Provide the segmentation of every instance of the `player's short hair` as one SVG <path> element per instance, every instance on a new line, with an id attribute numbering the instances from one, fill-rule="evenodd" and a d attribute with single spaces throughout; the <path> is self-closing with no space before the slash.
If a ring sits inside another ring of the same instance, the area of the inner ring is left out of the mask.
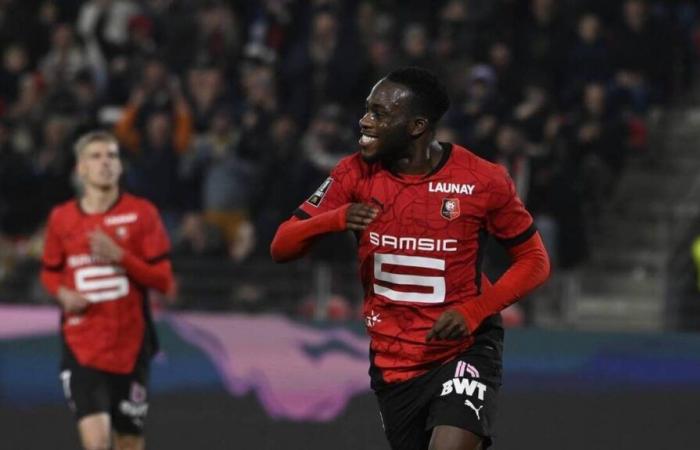
<path id="1" fill-rule="evenodd" d="M 394 70 L 386 76 L 387 80 L 404 85 L 411 91 L 414 96 L 414 107 L 419 113 L 424 115 L 428 118 L 431 127 L 434 127 L 448 109 L 450 105 L 450 101 L 445 87 L 434 73 L 426 69 L 418 67 L 405 67 Z"/>
<path id="2" fill-rule="evenodd" d="M 94 142 L 102 142 L 113 143 L 118 146 L 118 141 L 116 137 L 111 133 L 107 131 L 101 130 L 94 130 L 96 131 L 91 131 L 84 134 L 78 138 L 74 145 L 74 152 L 76 160 L 80 158 L 85 148 L 90 144 Z"/>

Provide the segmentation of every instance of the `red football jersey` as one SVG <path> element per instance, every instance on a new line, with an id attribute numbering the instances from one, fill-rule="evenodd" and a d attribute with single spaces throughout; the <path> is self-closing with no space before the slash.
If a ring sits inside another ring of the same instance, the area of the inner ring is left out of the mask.
<path id="1" fill-rule="evenodd" d="M 451 359 L 473 345 L 480 335 L 492 331 L 501 324 L 488 320 L 466 340 L 457 344 L 453 341 L 426 342 L 426 335 L 440 315 L 455 304 L 472 300 L 480 293 L 481 277 L 481 259 L 486 236 L 492 235 L 508 246 L 527 240 L 535 231 L 532 218 L 518 198 L 512 181 L 504 168 L 480 158 L 464 148 L 443 143 L 444 152 L 441 162 L 430 174 L 417 176 L 392 173 L 379 163 L 366 164 L 358 152 L 342 160 L 327 179 L 295 213 L 301 219 L 334 209 L 351 202 L 369 203 L 379 207 L 380 215 L 358 237 L 358 247 L 360 272 L 365 294 L 364 311 L 370 343 L 373 386 L 409 379 Z M 502 339 L 502 329 L 494 333 Z"/>
<path id="2" fill-rule="evenodd" d="M 47 226 L 43 258 L 44 270 L 61 271 L 63 286 L 77 291 L 90 301 L 91 305 L 81 314 L 62 314 L 62 333 L 66 344 L 80 364 L 102 370 L 117 373 L 130 373 L 133 369 L 145 342 L 148 324 L 147 319 L 146 288 L 135 283 L 119 265 L 97 261 L 91 256 L 88 233 L 100 228 L 126 250 L 135 256 L 147 262 L 155 262 L 168 256 L 170 246 L 168 237 L 155 207 L 147 200 L 124 193 L 107 212 L 96 214 L 88 214 L 82 211 L 77 200 L 70 201 L 53 208 Z"/>

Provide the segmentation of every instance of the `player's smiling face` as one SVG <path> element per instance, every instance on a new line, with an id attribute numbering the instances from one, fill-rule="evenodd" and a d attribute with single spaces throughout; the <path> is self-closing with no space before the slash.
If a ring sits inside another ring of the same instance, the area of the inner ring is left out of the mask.
<path id="1" fill-rule="evenodd" d="M 113 142 L 101 141 L 93 141 L 84 148 L 78 160 L 78 175 L 84 184 L 101 189 L 108 189 L 117 187 L 122 171 L 122 166 L 117 145 Z"/>
<path id="2" fill-rule="evenodd" d="M 382 160 L 388 161 L 400 158 L 407 150 L 411 140 L 411 135 L 409 131 L 409 123 L 412 118 L 410 104 L 412 94 L 405 86 L 382 78 L 373 88 L 366 101 L 366 112 L 359 122 L 361 135 L 359 141 L 361 156 L 367 162 Z"/>

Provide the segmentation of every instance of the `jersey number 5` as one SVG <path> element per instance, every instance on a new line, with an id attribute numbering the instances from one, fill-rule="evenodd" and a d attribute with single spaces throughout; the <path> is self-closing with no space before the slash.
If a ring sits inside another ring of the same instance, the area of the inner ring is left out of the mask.
<path id="1" fill-rule="evenodd" d="M 411 292 L 407 290 L 398 291 L 389 287 L 374 283 L 374 292 L 395 301 L 399 301 L 423 303 L 442 303 L 445 299 L 445 280 L 443 276 L 434 276 L 401 274 L 385 271 L 384 265 L 429 269 L 444 271 L 446 262 L 442 259 L 423 257 L 375 253 L 374 258 L 374 280 L 382 281 L 407 287 L 414 286 L 432 288 L 432 292 Z"/>
<path id="2" fill-rule="evenodd" d="M 118 272 L 116 268 L 109 266 L 91 266 L 78 269 L 75 272 L 75 285 L 77 290 L 88 300 L 93 303 L 116 300 L 127 295 L 129 291 L 129 283 L 127 277 Z"/>

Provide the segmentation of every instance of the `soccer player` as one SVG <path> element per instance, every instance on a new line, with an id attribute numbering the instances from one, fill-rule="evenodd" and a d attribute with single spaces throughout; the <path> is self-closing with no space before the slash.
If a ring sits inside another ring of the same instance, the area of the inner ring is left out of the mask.
<path id="1" fill-rule="evenodd" d="M 81 136 L 75 144 L 76 171 L 81 183 L 81 198 L 56 206 L 51 212 L 47 226 L 41 276 L 42 283 L 62 308 L 61 330 L 63 345 L 60 378 L 67 401 L 75 415 L 80 439 L 85 450 L 139 450 L 144 448 L 143 427 L 148 408 L 147 391 L 149 360 L 158 347 L 149 311 L 147 289 L 155 289 L 164 293 L 169 292 L 173 284 L 171 265 L 168 258 L 169 241 L 156 208 L 146 200 L 121 192 L 118 184 L 122 169 L 117 140 L 108 132 L 94 131 Z"/>
<path id="2" fill-rule="evenodd" d="M 360 272 L 365 294 L 363 313 L 370 338 L 370 383 L 376 394 L 386 435 L 393 450 L 470 450 L 488 447 L 491 443 L 498 391 L 501 383 L 503 327 L 498 313 L 545 281 L 549 273 L 549 259 L 533 221 L 516 194 L 513 184 L 505 169 L 482 159 L 461 146 L 435 141 L 435 127 L 450 105 L 446 91 L 433 74 L 420 68 L 403 68 L 392 72 L 374 86 L 366 101 L 366 112 L 360 121 L 359 151 L 341 160 L 321 186 L 280 226 L 270 248 L 273 259 L 280 263 L 303 255 L 315 238 L 326 233 L 352 230 L 357 236 Z M 493 286 L 482 276 L 480 268 L 486 236 L 491 235 L 507 248 L 513 261 L 504 275 Z"/>

